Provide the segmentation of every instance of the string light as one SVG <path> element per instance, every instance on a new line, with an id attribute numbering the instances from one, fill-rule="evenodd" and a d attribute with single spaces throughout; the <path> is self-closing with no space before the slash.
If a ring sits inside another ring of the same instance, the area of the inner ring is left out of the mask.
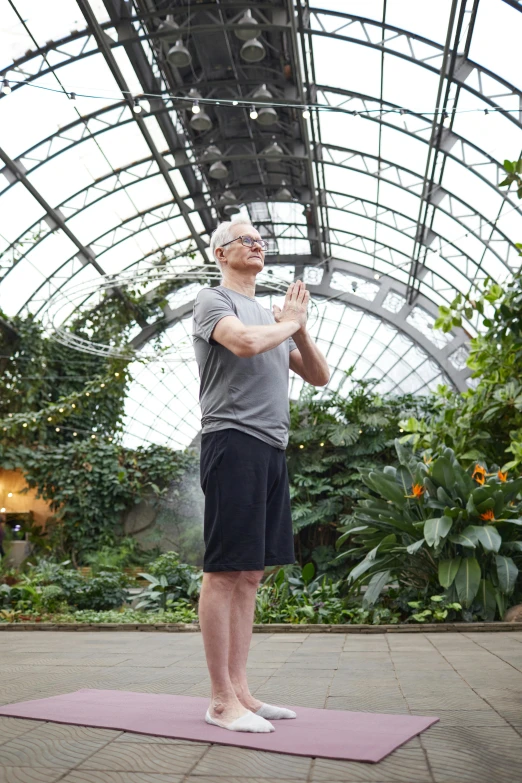
<path id="1" fill-rule="evenodd" d="M 252 105 L 249 114 L 250 118 L 254 120 L 257 119 L 258 115 L 258 113 L 255 107 L 253 106 Z"/>
<path id="2" fill-rule="evenodd" d="M 63 407 L 62 409 L 61 407 L 59 410 L 60 413 L 63 413 L 64 411 Z"/>
<path id="3" fill-rule="evenodd" d="M 299 448 L 304 449 L 304 445 L 302 444 L 300 444 Z"/>
<path id="4" fill-rule="evenodd" d="M 384 108 L 366 109 L 358 111 L 351 111 L 343 106 L 335 106 L 327 104 L 315 103 L 312 108 L 319 111 L 350 113 L 355 116 L 368 116 L 374 113 L 382 114 Z M 474 113 L 487 113 L 500 112 L 504 114 L 519 113 L 519 108 L 508 109 L 498 106 L 487 108 L 451 109 L 451 114 Z M 306 112 L 310 107 L 304 104 L 292 103 L 287 103 L 283 101 L 258 101 L 258 107 L 264 107 L 298 109 Z M 409 114 L 409 113 L 428 116 L 438 115 L 444 113 L 438 108 L 425 111 L 408 109 L 403 107 L 393 107 L 385 109 L 386 113 Z M 143 93 L 141 98 L 153 98 L 178 102 L 190 101 L 192 103 L 194 99 L 184 95 L 176 95 L 169 93 Z M 248 100 L 204 98 L 199 102 L 210 105 L 249 106 Z M 31 87 L 64 95 L 64 90 L 30 82 L 11 80 L 11 84 Z M 107 95 L 102 96 L 94 93 L 65 93 L 66 98 L 73 94 L 78 97 L 100 100 L 107 100 Z M 136 113 L 141 112 L 140 99 L 136 98 L 133 101 L 133 108 Z M 4 80 L 0 92 L 10 92 L 12 89 L 8 81 Z M 120 91 L 125 95 L 132 97 L 130 91 Z"/>
<path id="5" fill-rule="evenodd" d="M 27 427 L 28 426 L 27 422 L 24 422 L 23 425 L 23 427 Z"/>
<path id="6" fill-rule="evenodd" d="M 304 110 L 302 115 L 304 119 L 309 119 L 310 117 L 310 112 L 308 108 Z"/>
<path id="7" fill-rule="evenodd" d="M 11 93 L 12 89 L 7 79 L 4 79 L 1 86 L 0 91 L 1 92 L 7 95 Z"/>
<path id="8" fill-rule="evenodd" d="M 194 101 L 191 110 L 193 114 L 199 114 L 201 110 L 198 101 Z"/>
<path id="9" fill-rule="evenodd" d="M 74 438 L 75 437 L 77 436 L 77 432 L 75 430 L 73 433 Z"/>
<path id="10" fill-rule="evenodd" d="M 56 427 L 55 430 L 57 432 L 61 431 L 60 430 L 60 427 Z"/>
<path id="11" fill-rule="evenodd" d="M 120 373 L 119 372 L 115 372 L 115 377 L 119 377 Z"/>
<path id="12" fill-rule="evenodd" d="M 7 496 L 10 497 L 14 496 L 13 495 L 12 491 L 11 493 L 10 491 Z"/>
<path id="13" fill-rule="evenodd" d="M 52 421 L 52 417 L 48 417 L 47 419 L 50 423 Z"/>
<path id="14" fill-rule="evenodd" d="M 69 98 L 71 101 L 75 101 L 76 99 L 76 93 L 74 92 L 70 92 L 69 94 Z"/>
<path id="15" fill-rule="evenodd" d="M 324 447 L 324 442 L 321 442 L 320 445 L 322 447 Z"/>

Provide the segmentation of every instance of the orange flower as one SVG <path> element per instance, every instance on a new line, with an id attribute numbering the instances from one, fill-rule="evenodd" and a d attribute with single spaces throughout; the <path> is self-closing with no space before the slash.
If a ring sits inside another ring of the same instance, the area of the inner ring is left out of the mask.
<path id="1" fill-rule="evenodd" d="M 503 473 L 499 470 L 497 474 L 498 477 L 501 482 L 506 482 L 508 473 Z"/>
<path id="2" fill-rule="evenodd" d="M 485 482 L 486 472 L 485 468 L 478 464 L 476 464 L 474 471 L 472 475 L 472 479 L 474 479 L 482 486 Z"/>
<path id="3" fill-rule="evenodd" d="M 408 498 L 413 498 L 420 499 L 424 493 L 425 489 L 422 485 L 418 484 L 414 484 L 412 487 L 412 493 L 414 494 L 404 496 Z"/>
<path id="4" fill-rule="evenodd" d="M 480 515 L 480 518 L 485 521 L 493 521 L 495 520 L 494 511 L 490 509 Z"/>

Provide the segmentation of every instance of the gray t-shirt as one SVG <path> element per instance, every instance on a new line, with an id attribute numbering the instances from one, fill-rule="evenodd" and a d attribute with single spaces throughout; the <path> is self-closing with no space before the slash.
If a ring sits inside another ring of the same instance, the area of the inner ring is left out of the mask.
<path id="1" fill-rule="evenodd" d="M 272 312 L 262 307 L 257 300 L 220 285 L 216 287 L 202 289 L 196 297 L 193 318 L 193 343 L 200 376 L 200 401 L 202 413 L 202 433 L 232 428 L 242 431 L 280 449 L 285 449 L 288 443 L 289 415 L 289 353 L 297 347 L 291 337 L 275 348 L 252 357 L 239 357 L 210 337 L 218 321 L 227 316 L 237 316 L 244 325 L 274 324 L 275 320 Z"/>

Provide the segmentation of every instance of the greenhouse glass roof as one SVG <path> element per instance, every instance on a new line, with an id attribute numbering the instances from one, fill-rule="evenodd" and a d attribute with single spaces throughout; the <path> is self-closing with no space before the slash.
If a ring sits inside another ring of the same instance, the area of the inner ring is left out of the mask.
<path id="1" fill-rule="evenodd" d="M 504 283 L 522 260 L 514 243 L 522 241 L 522 203 L 512 189 L 499 189 L 503 159 L 517 160 L 522 151 L 522 71 L 515 42 L 522 39 L 522 3 L 512 0 L 341 0 L 311 4 L 305 0 L 236 1 L 96 0 L 0 0 L 0 308 L 9 316 L 32 312 L 54 330 L 66 327 L 82 307 L 92 306 L 108 280 L 129 281 L 163 265 L 175 276 L 190 267 L 201 272 L 170 295 L 158 322 L 135 326 L 133 341 L 144 361 L 136 361 L 127 408 L 126 439 L 130 446 L 153 441 L 182 447 L 190 443 L 200 428 L 197 368 L 190 352 L 192 302 L 205 279 L 209 236 L 217 222 L 233 214 L 249 218 L 270 243 L 258 297 L 268 307 L 294 277 L 304 277 L 314 298 L 309 329 L 328 359 L 333 374 L 328 389 L 344 391 L 361 378 L 379 378 L 381 391 L 423 393 L 443 382 L 463 390 L 470 381 L 466 361 L 468 340 L 481 326 L 475 319 L 446 335 L 432 329 L 439 306 L 479 286 L 486 277 Z M 291 377 L 291 396 L 299 396 L 301 379 Z M 174 350 L 160 354 L 157 342 Z M 196 98 L 200 113 L 191 112 Z"/>

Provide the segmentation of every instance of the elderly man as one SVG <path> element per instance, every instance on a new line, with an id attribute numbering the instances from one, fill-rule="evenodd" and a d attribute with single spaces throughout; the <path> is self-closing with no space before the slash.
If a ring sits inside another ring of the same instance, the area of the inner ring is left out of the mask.
<path id="1" fill-rule="evenodd" d="M 309 294 L 302 280 L 289 285 L 282 311 L 274 304 L 273 313 L 263 308 L 255 298 L 256 275 L 263 269 L 266 243 L 252 225 L 237 221 L 221 223 L 211 237 L 211 249 L 222 274 L 222 285 L 199 291 L 194 306 L 193 333 L 194 347 L 200 375 L 200 400 L 202 411 L 201 484 L 205 497 L 204 530 L 205 548 L 203 581 L 199 605 L 199 616 L 213 695 L 205 720 L 228 730 L 262 732 L 275 730 L 270 720 L 296 717 L 295 712 L 258 701 L 249 691 L 246 672 L 257 588 L 267 566 L 295 563 L 288 479 L 285 452 L 288 441 L 289 415 L 289 367 L 311 385 L 324 386 L 330 378 L 327 362 L 306 331 Z"/>

